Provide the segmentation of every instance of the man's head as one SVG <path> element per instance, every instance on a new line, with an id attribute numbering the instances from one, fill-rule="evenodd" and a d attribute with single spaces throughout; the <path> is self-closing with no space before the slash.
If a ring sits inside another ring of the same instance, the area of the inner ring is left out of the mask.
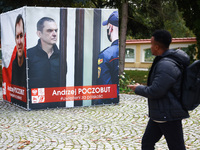
<path id="1" fill-rule="evenodd" d="M 24 54 L 24 43 L 25 45 L 24 36 L 24 22 L 21 14 L 19 14 L 16 19 L 15 26 L 15 39 L 17 51 L 18 57 L 22 57 Z"/>
<path id="2" fill-rule="evenodd" d="M 171 34 L 168 31 L 164 30 L 157 30 L 152 34 L 151 43 L 151 51 L 153 55 L 157 56 L 162 55 L 165 51 L 169 49 L 169 46 L 172 40 Z"/>
<path id="3" fill-rule="evenodd" d="M 46 17 L 44 17 L 40 19 L 37 24 L 37 34 L 41 40 L 41 43 L 43 43 L 47 45 L 51 45 L 56 44 L 57 40 L 57 33 L 58 29 L 56 24 L 54 20 L 52 18 Z"/>
<path id="4" fill-rule="evenodd" d="M 118 15 L 118 11 L 114 11 L 109 17 L 108 20 L 107 20 L 102 23 L 104 27 L 106 24 L 107 26 L 107 36 L 110 42 L 114 41 L 114 40 L 118 39 L 118 30 L 119 22 Z"/>

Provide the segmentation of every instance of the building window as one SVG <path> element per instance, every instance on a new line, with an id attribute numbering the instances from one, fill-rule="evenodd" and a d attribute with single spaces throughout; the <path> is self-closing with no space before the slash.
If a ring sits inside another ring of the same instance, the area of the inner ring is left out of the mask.
<path id="1" fill-rule="evenodd" d="M 135 62 L 135 50 L 130 48 L 126 48 L 125 55 L 125 62 Z"/>
<path id="2" fill-rule="evenodd" d="M 156 56 L 152 55 L 151 50 L 150 48 L 146 49 L 144 51 L 144 62 L 153 62 L 153 61 L 155 57 Z"/>

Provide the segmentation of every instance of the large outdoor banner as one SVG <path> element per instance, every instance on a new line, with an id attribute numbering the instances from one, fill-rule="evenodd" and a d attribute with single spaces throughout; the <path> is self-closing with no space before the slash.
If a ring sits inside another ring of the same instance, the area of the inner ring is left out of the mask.
<path id="1" fill-rule="evenodd" d="M 119 103 L 118 70 L 119 53 L 118 40 L 118 11 L 114 9 L 90 9 L 70 8 L 24 7 L 17 10 L 5 13 L 1 15 L 1 26 L 3 73 L 3 99 L 23 107 L 29 110 L 36 109 L 42 109 L 62 107 L 86 106 Z M 20 38 L 23 44 L 18 44 L 18 38 Z M 15 18 L 21 16 L 18 20 Z M 18 29 L 21 29 L 19 33 L 18 35 Z"/>
<path id="2" fill-rule="evenodd" d="M 27 108 L 27 95 L 26 68 L 26 34 L 25 13 L 24 8 L 21 8 L 14 11 L 2 14 L 1 15 L 1 35 L 2 57 L 2 74 L 3 80 L 2 84 L 3 94 L 3 99 L 5 100 L 21 106 Z"/>

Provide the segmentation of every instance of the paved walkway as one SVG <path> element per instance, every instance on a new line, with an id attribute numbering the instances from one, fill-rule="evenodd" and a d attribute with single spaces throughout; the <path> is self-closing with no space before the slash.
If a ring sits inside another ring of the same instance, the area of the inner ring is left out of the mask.
<path id="1" fill-rule="evenodd" d="M 147 103 L 145 98 L 139 96 L 122 94 L 120 97 L 120 101 L 119 105 L 102 106 L 92 107 L 81 107 L 62 109 L 39 110 L 35 111 L 27 111 L 10 104 L 1 100 L 0 101 L 0 150 L 15 150 L 19 149 L 28 150 L 115 150 L 140 150 L 141 144 L 141 139 L 148 120 L 147 113 Z M 191 116 L 189 119 L 183 120 L 184 133 L 186 144 L 188 150 L 200 150 L 200 108 L 198 108 L 191 112 Z M 156 145 L 156 150 L 167 150 L 166 141 L 162 138 Z"/>

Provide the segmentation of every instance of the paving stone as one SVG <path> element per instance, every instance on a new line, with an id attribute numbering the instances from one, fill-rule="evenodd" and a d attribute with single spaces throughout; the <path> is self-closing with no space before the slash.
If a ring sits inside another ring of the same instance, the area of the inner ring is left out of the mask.
<path id="1" fill-rule="evenodd" d="M 27 111 L 4 101 L 0 99 L 0 149 L 5 150 L 15 150 L 21 147 L 25 150 L 76 150 L 114 150 L 112 149 L 121 150 L 141 150 L 141 141 L 148 119 L 147 112 L 148 114 L 147 102 L 146 98 L 136 95 L 120 94 L 120 101 L 119 105 L 113 105 L 85 107 L 79 107 L 67 109 L 54 109 L 31 111 Z M 187 149 L 192 150 L 200 149 L 200 120 L 199 122 L 200 114 L 200 107 L 197 107 L 195 110 L 190 112 L 190 118 L 183 120 L 183 124 L 184 136 Z M 156 150 L 167 150 L 167 145 L 165 140 L 163 137 L 156 145 Z M 25 143 L 26 141 L 30 141 L 30 143 Z"/>

